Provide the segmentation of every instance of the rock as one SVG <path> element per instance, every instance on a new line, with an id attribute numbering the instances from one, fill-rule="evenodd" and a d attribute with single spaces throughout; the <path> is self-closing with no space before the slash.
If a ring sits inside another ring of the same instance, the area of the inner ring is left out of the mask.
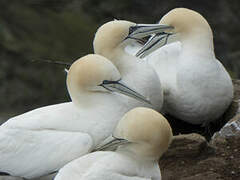
<path id="1" fill-rule="evenodd" d="M 240 146 L 239 139 L 231 138 L 224 141 L 216 141 L 219 143 L 213 143 L 213 139 L 209 144 L 202 135 L 196 134 L 188 134 L 186 135 L 179 135 L 174 138 L 172 143 L 167 152 L 163 156 L 159 162 L 163 180 L 173 180 L 177 179 L 184 180 L 203 180 L 208 179 L 212 180 L 219 179 L 225 179 L 229 180 L 231 179 L 235 179 L 240 176 Z"/>
<path id="2" fill-rule="evenodd" d="M 191 134 L 174 136 L 173 140 L 169 149 L 165 155 L 164 153 L 164 157 L 167 158 L 174 158 L 172 157 L 179 158 L 194 157 L 199 156 L 202 152 L 206 150 L 206 148 L 209 148 L 206 139 L 202 136 L 198 134 L 194 133 Z"/>
<path id="3" fill-rule="evenodd" d="M 199 174 L 194 175 L 194 176 L 183 178 L 179 179 L 182 180 L 207 180 L 205 179 L 214 180 L 223 180 L 219 174 L 209 171 L 207 171 L 207 172 Z"/>
<path id="4" fill-rule="evenodd" d="M 239 136 L 240 138 L 240 114 L 237 114 L 235 117 L 225 124 L 223 128 L 218 132 L 216 132 L 212 138 L 213 143 L 215 141 L 219 141 L 217 140 L 223 138 L 228 139 L 230 139 L 228 138 Z"/>
<path id="5" fill-rule="evenodd" d="M 170 146 L 168 151 L 164 154 L 159 163 L 160 163 L 160 167 L 162 174 L 163 179 L 168 180 L 175 179 L 179 179 L 185 177 L 192 176 L 196 175 L 199 171 L 199 167 L 201 169 L 206 165 L 197 165 L 201 160 L 205 160 L 208 155 L 210 157 L 215 155 L 215 149 L 209 145 L 209 144 L 204 137 L 198 134 L 193 133 L 191 134 L 181 135 L 175 136 Z M 192 166 L 195 165 L 194 167 Z"/>

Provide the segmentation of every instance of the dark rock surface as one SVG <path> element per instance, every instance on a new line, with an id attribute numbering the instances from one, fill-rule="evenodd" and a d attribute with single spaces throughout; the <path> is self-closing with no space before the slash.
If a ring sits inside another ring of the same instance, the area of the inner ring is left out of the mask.
<path id="1" fill-rule="evenodd" d="M 168 152 L 161 158 L 160 163 L 160 167 L 162 174 L 163 180 L 203 180 L 207 179 L 212 180 L 218 179 L 225 180 L 237 180 L 240 176 L 240 143 L 239 145 L 240 136 L 230 138 L 226 140 L 213 139 L 209 142 L 206 141 L 204 137 L 198 134 L 189 134 L 187 135 L 178 135 L 173 141 L 170 147 Z"/>

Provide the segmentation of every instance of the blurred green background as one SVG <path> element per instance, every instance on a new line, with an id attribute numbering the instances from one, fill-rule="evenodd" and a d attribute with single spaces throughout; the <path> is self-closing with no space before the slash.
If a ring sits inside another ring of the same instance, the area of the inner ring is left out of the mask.
<path id="1" fill-rule="evenodd" d="M 240 0 L 217 0 L 213 1 L 205 0 L 198 1 L 180 0 L 169 0 L 165 1 L 161 0 L 0 0 L 0 108 L 0 119 L 4 120 L 9 116 L 42 106 L 58 103 L 70 100 L 65 85 L 65 76 L 64 67 L 45 63 L 31 62 L 35 60 L 48 59 L 65 61 L 70 63 L 82 56 L 93 52 L 92 43 L 95 31 L 101 24 L 114 19 L 124 19 L 140 23 L 156 23 L 166 13 L 170 10 L 176 7 L 186 7 L 198 11 L 207 19 L 213 30 L 216 56 L 223 63 L 230 73 L 233 78 L 240 78 L 240 64 L 239 60 L 240 56 L 240 47 L 239 43 L 240 39 Z"/>

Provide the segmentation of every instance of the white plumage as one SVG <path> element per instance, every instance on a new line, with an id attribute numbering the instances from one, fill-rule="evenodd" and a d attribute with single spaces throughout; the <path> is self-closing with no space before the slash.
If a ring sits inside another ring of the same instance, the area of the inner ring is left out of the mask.
<path id="1" fill-rule="evenodd" d="M 117 122 L 123 114 L 132 108 L 128 103 L 129 99 L 134 99 L 118 93 L 112 93 L 104 88 L 105 84 L 101 85 L 106 80 L 118 83 L 121 77 L 118 71 L 112 63 L 105 58 L 98 55 L 89 55 L 80 59 L 73 64 L 68 72 L 67 83 L 69 92 L 74 103 L 65 103 L 43 107 L 23 114 L 10 119 L 0 127 L 0 171 L 8 173 L 14 176 L 18 176 L 28 178 L 32 178 L 42 176 L 57 170 L 68 162 L 89 152 L 99 143 L 111 134 Z"/>
<path id="2" fill-rule="evenodd" d="M 161 175 L 158 163 L 158 158 L 167 150 L 172 138 L 172 131 L 169 124 L 165 118 L 155 111 L 145 108 L 136 108 L 125 114 L 125 115 L 119 122 L 114 133 L 114 137 L 122 139 L 122 141 L 129 141 L 119 147 L 116 152 L 94 152 L 77 159 L 69 163 L 62 168 L 56 176 L 55 180 L 100 180 L 98 179 L 110 180 L 161 180 Z"/>
<path id="3" fill-rule="evenodd" d="M 164 90 L 164 111 L 178 118 L 193 124 L 201 124 L 205 125 L 212 121 L 214 121 L 222 115 L 231 103 L 233 96 L 233 88 L 231 78 L 221 63 L 214 57 L 209 57 L 207 54 L 203 55 L 197 55 L 188 48 L 187 52 L 179 51 L 181 48 L 181 43 L 173 43 L 163 47 L 155 52 L 147 58 L 149 63 L 153 66 L 161 79 L 161 83 Z"/>
<path id="4" fill-rule="evenodd" d="M 144 56 L 152 51 L 153 47 L 149 49 L 158 39 L 160 41 L 153 46 L 157 46 L 168 38 L 169 44 L 165 45 L 146 57 L 147 61 L 157 72 L 163 88 L 164 90 L 164 102 L 163 109 L 168 113 L 178 118 L 193 124 L 201 124 L 205 125 L 221 116 L 231 103 L 233 96 L 233 87 L 231 79 L 224 67 L 215 57 L 213 43 L 213 38 L 211 29 L 208 23 L 201 15 L 194 11 L 183 8 L 177 8 L 172 10 L 168 13 L 160 20 L 160 24 L 167 25 L 174 28 L 167 31 L 163 34 L 157 34 L 139 51 L 138 55 Z"/>

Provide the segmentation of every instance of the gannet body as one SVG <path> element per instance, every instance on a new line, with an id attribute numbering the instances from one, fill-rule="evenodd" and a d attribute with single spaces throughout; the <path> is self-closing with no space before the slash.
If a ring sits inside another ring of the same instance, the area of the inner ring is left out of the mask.
<path id="1" fill-rule="evenodd" d="M 153 108 L 158 111 L 161 111 L 162 106 L 163 102 L 163 91 L 161 87 L 160 81 L 154 69 L 146 62 L 141 61 L 140 59 L 127 52 L 126 51 L 127 46 L 135 41 L 135 40 L 128 39 L 128 35 L 135 32 L 137 24 L 131 22 L 120 20 L 115 20 L 104 24 L 97 31 L 94 40 L 94 52 L 108 58 L 118 69 L 122 77 L 122 80 L 128 84 L 133 88 L 138 90 L 142 95 L 148 98 L 152 102 L 152 107 L 148 104 L 144 103 L 140 104 L 139 102 L 135 101 L 128 102 L 134 107 L 139 106 L 149 107 Z M 132 27 L 135 30 L 131 30 Z"/>
<path id="2" fill-rule="evenodd" d="M 233 96 L 233 87 L 231 79 L 229 75 L 222 64 L 216 59 L 214 51 L 212 30 L 206 20 L 201 15 L 194 11 L 183 8 L 177 8 L 172 10 L 168 13 L 160 20 L 160 24 L 167 25 L 171 28 L 164 33 L 156 34 L 136 55 L 144 57 L 149 54 L 146 58 L 148 62 L 157 72 L 164 90 L 164 105 L 163 109 L 168 113 L 178 118 L 193 124 L 199 124 L 206 125 L 210 122 L 215 120 L 222 115 L 231 103 Z M 158 50 L 150 54 L 154 49 Z M 154 44 L 155 47 L 148 48 Z M 161 48 L 157 49 L 158 45 Z"/>
<path id="3" fill-rule="evenodd" d="M 145 108 L 135 108 L 124 115 L 124 116 L 119 122 L 113 134 L 113 139 L 104 145 L 102 145 L 99 149 L 106 150 L 113 146 L 119 146 L 115 152 L 107 151 L 100 151 L 88 154 L 69 163 L 61 169 L 55 178 L 55 180 L 98 180 L 98 179 L 111 180 L 161 180 L 161 175 L 158 163 L 159 157 L 167 150 L 172 138 L 172 131 L 170 126 L 166 119 L 162 115 L 151 109 Z"/>
<path id="4" fill-rule="evenodd" d="M 34 178 L 54 172 L 70 161 L 89 152 L 102 141 L 111 134 L 121 116 L 132 108 L 128 104 L 128 96 L 147 102 L 141 95 L 121 83 L 121 75 L 113 64 L 105 58 L 99 55 L 87 55 L 74 62 L 70 68 L 67 77 L 67 87 L 73 103 L 64 103 L 45 107 L 34 110 L 12 118 L 0 126 L 0 171 L 15 176 L 23 177 L 27 179 Z"/>

